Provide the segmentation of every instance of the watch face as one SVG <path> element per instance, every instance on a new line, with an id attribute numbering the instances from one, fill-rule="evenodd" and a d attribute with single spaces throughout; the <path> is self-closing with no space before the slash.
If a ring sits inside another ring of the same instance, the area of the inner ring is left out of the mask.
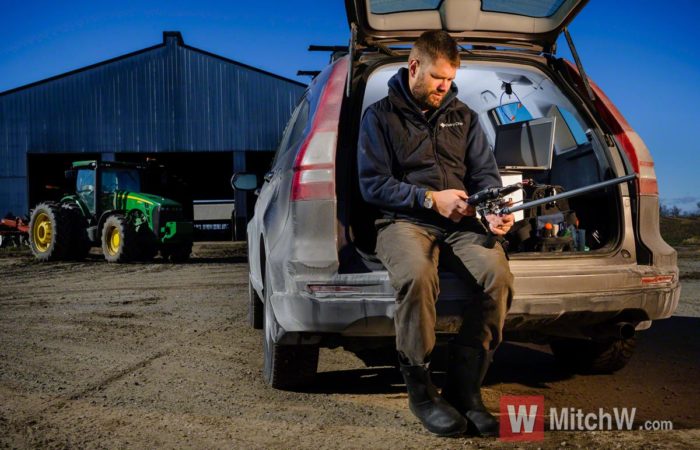
<path id="1" fill-rule="evenodd" d="M 433 204 L 433 200 L 432 196 L 428 195 L 426 195 L 424 199 L 424 203 L 423 204 L 424 208 L 428 209 L 432 209 Z"/>

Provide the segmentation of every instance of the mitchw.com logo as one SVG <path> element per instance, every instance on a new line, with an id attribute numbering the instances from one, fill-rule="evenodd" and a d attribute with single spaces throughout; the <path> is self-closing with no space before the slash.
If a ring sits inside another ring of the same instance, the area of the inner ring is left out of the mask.
<path id="1" fill-rule="evenodd" d="M 543 396 L 503 396 L 500 400 L 500 439 L 506 441 L 536 441 L 544 439 L 544 423 L 545 413 Z M 549 408 L 549 429 L 553 431 L 585 431 L 608 430 L 632 430 L 637 408 L 613 408 L 611 413 L 600 407 L 597 412 L 591 412 L 585 413 L 582 409 L 570 408 Z M 673 430 L 673 425 L 672 421 L 653 420 L 644 422 L 638 429 L 646 431 Z"/>

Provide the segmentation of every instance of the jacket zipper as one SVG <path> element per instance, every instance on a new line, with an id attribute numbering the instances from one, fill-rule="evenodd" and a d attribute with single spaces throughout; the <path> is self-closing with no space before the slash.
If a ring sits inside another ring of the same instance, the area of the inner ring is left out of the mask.
<path id="1" fill-rule="evenodd" d="M 446 103 L 442 103 L 444 104 L 432 114 L 430 118 L 425 117 L 425 115 L 421 114 L 423 120 L 427 126 L 431 133 L 432 137 L 433 151 L 436 162 L 439 166 L 443 177 L 442 182 L 443 190 L 447 190 L 447 175 L 446 170 L 442 164 L 440 163 L 440 159 L 437 150 L 437 138 L 438 126 L 431 127 L 430 120 L 435 119 L 436 125 L 438 117 L 446 107 Z"/>
<path id="2" fill-rule="evenodd" d="M 437 149 L 437 135 L 438 129 L 437 125 L 438 113 L 441 113 L 439 108 L 429 119 L 424 116 L 423 118 L 428 128 L 431 132 L 432 136 L 433 151 L 436 162 L 440 168 L 440 173 L 441 171 L 443 177 L 442 182 L 443 190 L 447 190 L 447 175 L 446 170 L 440 162 L 440 160 Z M 431 119 L 435 119 L 436 126 L 431 128 L 430 121 Z"/>
<path id="3" fill-rule="evenodd" d="M 447 176 L 446 171 L 443 165 L 441 164 L 437 149 L 437 130 L 438 130 L 437 126 L 432 129 L 433 152 L 435 156 L 436 162 L 439 166 L 441 170 L 443 177 L 442 184 L 443 190 L 447 189 Z"/>

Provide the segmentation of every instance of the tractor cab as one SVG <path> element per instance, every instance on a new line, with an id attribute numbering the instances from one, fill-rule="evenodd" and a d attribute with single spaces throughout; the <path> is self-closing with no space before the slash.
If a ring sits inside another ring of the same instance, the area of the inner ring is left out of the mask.
<path id="1" fill-rule="evenodd" d="M 137 193 L 141 192 L 143 166 L 136 164 L 112 162 L 79 161 L 73 163 L 72 168 L 66 172 L 66 177 L 70 180 L 69 182 L 82 207 L 89 211 L 91 215 L 98 215 L 107 210 L 113 209 L 114 195 L 117 191 Z"/>

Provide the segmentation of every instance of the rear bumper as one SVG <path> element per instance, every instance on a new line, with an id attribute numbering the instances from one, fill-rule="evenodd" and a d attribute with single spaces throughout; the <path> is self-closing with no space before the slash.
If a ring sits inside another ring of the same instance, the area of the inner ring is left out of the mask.
<path id="1" fill-rule="evenodd" d="M 515 299 L 506 319 L 505 332 L 523 331 L 547 333 L 547 327 L 552 326 L 552 331 L 574 321 L 582 325 L 593 325 L 597 318 L 613 317 L 624 312 L 635 311 L 639 320 L 656 320 L 669 317 L 677 307 L 680 295 L 680 285 L 670 287 L 637 289 L 624 292 L 616 291 L 604 293 L 570 294 L 554 297 L 527 297 Z M 275 315 L 280 325 L 286 332 L 319 333 L 337 333 L 348 336 L 390 336 L 394 334 L 393 321 L 395 302 L 393 297 L 347 298 L 317 298 L 305 294 L 293 296 L 276 295 L 271 298 Z M 462 320 L 456 312 L 461 309 L 461 303 L 470 299 L 442 298 L 437 302 L 438 317 L 437 332 L 456 332 Z"/>
<path id="2" fill-rule="evenodd" d="M 593 292 L 530 294 L 523 288 L 518 296 L 518 280 L 516 276 L 516 296 L 506 318 L 505 333 L 533 333 L 559 335 L 571 332 L 575 334 L 576 329 L 621 318 L 627 321 L 642 322 L 670 317 L 677 307 L 681 291 L 676 274 L 673 283 L 657 286 L 601 290 Z M 325 295 L 312 295 L 309 291 L 302 290 L 294 294 L 274 294 L 270 299 L 276 319 L 292 340 L 300 334 L 319 334 L 332 333 L 347 336 L 394 336 L 393 318 L 395 309 L 394 297 L 379 289 L 373 293 L 360 293 Z M 454 294 L 462 291 L 456 285 L 456 278 L 441 278 L 442 292 L 437 303 L 438 320 L 436 326 L 436 332 L 455 333 L 461 324 L 460 312 L 464 303 L 471 300 L 467 297 Z M 569 280 L 574 286 L 576 280 Z M 521 279 L 521 285 L 527 282 Z"/>
<path id="3" fill-rule="evenodd" d="M 626 310 L 638 310 L 646 312 L 647 320 L 656 320 L 670 317 L 678 305 L 681 289 L 677 282 L 674 286 L 659 288 L 647 288 L 621 291 L 599 292 L 584 294 L 561 294 L 555 298 L 549 297 L 540 298 L 532 296 L 516 299 L 508 313 L 509 318 L 514 317 L 541 316 L 556 317 L 570 313 L 589 312 L 596 313 L 621 311 Z"/>

